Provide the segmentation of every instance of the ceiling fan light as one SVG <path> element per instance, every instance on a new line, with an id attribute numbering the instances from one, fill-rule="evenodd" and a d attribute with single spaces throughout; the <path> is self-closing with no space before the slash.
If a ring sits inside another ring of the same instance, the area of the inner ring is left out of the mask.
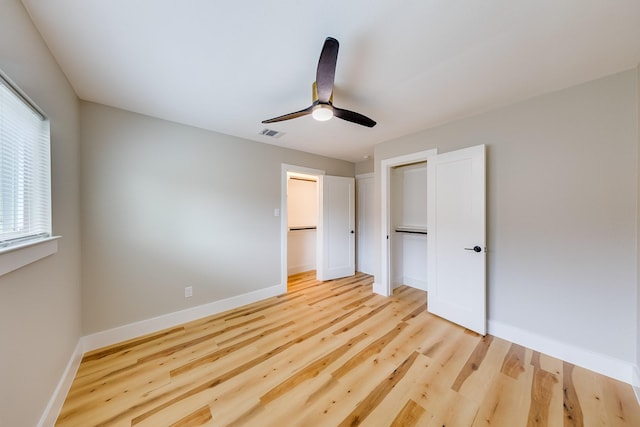
<path id="1" fill-rule="evenodd" d="M 312 112 L 312 116 L 315 120 L 320 121 L 326 121 L 332 118 L 333 116 L 333 110 L 330 106 L 326 105 L 319 105 L 315 106 Z"/>

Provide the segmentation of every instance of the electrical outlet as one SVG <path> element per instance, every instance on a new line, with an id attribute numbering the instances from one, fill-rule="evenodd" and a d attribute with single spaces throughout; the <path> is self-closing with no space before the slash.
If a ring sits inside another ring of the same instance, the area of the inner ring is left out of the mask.
<path id="1" fill-rule="evenodd" d="M 187 286 L 189 287 L 185 287 L 184 292 L 185 299 L 186 298 L 192 297 L 193 293 L 193 291 L 192 286 Z"/>

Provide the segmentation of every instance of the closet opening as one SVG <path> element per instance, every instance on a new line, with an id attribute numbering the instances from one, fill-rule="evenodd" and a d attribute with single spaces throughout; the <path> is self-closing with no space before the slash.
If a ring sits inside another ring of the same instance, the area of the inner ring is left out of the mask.
<path id="1" fill-rule="evenodd" d="M 381 219 L 380 242 L 380 270 L 373 287 L 373 292 L 386 296 L 392 295 L 393 289 L 399 285 L 404 284 L 421 289 L 427 290 L 427 241 L 428 237 L 427 220 L 427 164 L 430 158 L 437 155 L 437 148 L 381 160 L 381 183 L 380 206 Z"/>
<path id="2" fill-rule="evenodd" d="M 427 291 L 427 161 L 421 161 L 392 167 L 390 175 L 390 232 L 389 236 L 390 258 L 390 274 L 392 289 L 401 285 L 405 285 Z"/>
<path id="3" fill-rule="evenodd" d="M 316 276 L 317 253 L 318 199 L 318 180 L 317 176 L 291 172 L 287 172 L 287 276 L 307 272 Z"/>

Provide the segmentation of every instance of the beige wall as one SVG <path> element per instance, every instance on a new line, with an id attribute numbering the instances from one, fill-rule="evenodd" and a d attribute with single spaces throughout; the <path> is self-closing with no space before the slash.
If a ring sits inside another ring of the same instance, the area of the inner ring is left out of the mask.
<path id="1" fill-rule="evenodd" d="M 83 324 L 85 333 L 92 333 L 281 284 L 280 218 L 273 215 L 281 203 L 281 164 L 285 163 L 324 170 L 331 175 L 354 176 L 354 164 L 241 139 L 82 101 L 81 105 L 83 230 Z M 184 299 L 184 286 L 193 286 L 193 298 Z"/>
<path id="2" fill-rule="evenodd" d="M 0 4 L 0 68 L 45 111 L 51 122 L 53 232 L 61 237 L 58 253 L 0 277 L 0 426 L 29 427 L 36 425 L 67 365 L 81 333 L 80 290 L 78 128 L 78 101 L 72 89 L 38 34 L 19 0 L 3 0 Z"/>
<path id="3" fill-rule="evenodd" d="M 370 159 L 364 160 L 355 164 L 355 171 L 356 175 L 365 174 L 374 172 L 374 160 L 375 159 L 371 158 Z"/>
<path id="4" fill-rule="evenodd" d="M 632 70 L 402 138 L 381 144 L 375 150 L 376 167 L 379 171 L 381 160 L 436 147 L 442 152 L 480 144 L 487 144 L 487 181 L 488 315 L 490 322 L 497 322 L 548 339 L 633 363 L 636 359 L 637 262 L 636 241 L 638 187 L 637 72 Z"/>

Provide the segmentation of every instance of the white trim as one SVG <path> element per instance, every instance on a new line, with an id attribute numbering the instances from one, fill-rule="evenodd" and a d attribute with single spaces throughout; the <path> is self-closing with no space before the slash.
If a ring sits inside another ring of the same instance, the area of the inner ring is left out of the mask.
<path id="1" fill-rule="evenodd" d="M 640 405 L 640 369 L 638 365 L 634 365 L 633 368 L 632 382 L 631 383 L 633 389 L 637 400 L 639 405 Z"/>
<path id="2" fill-rule="evenodd" d="M 54 425 L 58 417 L 76 374 L 82 360 L 83 352 L 82 337 L 75 348 L 61 378 L 56 387 L 37 425 L 39 427 L 46 427 Z"/>
<path id="3" fill-rule="evenodd" d="M 255 302 L 282 294 L 283 285 L 276 285 L 270 287 L 206 304 L 122 326 L 89 335 L 82 338 L 84 352 L 90 351 L 172 327 Z M 286 293 L 286 284 L 284 288 Z"/>
<path id="4" fill-rule="evenodd" d="M 287 247 L 288 243 L 287 238 L 288 231 L 287 212 L 287 173 L 289 172 L 317 176 L 325 175 L 326 171 L 283 163 L 281 165 L 281 204 L 280 208 L 281 226 L 281 283 L 283 287 L 281 293 L 285 293 L 287 290 L 288 272 L 288 258 Z"/>
<path id="5" fill-rule="evenodd" d="M 386 289 L 386 284 L 382 283 L 383 284 L 374 281 L 373 285 L 372 286 L 372 291 L 377 294 L 381 295 L 385 295 Z"/>
<path id="6" fill-rule="evenodd" d="M 422 290 L 426 291 L 427 287 L 427 281 L 423 279 L 420 279 L 406 276 L 402 276 L 400 281 L 399 283 Z"/>
<path id="7" fill-rule="evenodd" d="M 489 320 L 488 325 L 488 333 L 492 335 L 562 360 L 632 385 L 634 365 L 629 362 L 559 341 L 528 331 L 496 321 Z"/>
<path id="8" fill-rule="evenodd" d="M 390 267 L 390 260 L 389 239 L 387 238 L 390 234 L 390 173 L 392 167 L 425 161 L 430 157 L 438 154 L 437 148 L 382 160 L 381 165 L 381 205 L 380 203 L 381 215 L 380 244 L 380 278 L 377 279 L 378 284 L 373 287 L 374 292 L 389 297 L 392 293 L 392 285 L 389 273 Z"/>
<path id="9" fill-rule="evenodd" d="M 288 269 L 288 275 L 292 275 L 308 271 L 315 270 L 317 266 L 314 262 L 314 264 L 306 264 L 294 266 L 289 266 Z"/>
<path id="10" fill-rule="evenodd" d="M 0 80 L 2 80 L 6 86 L 10 90 L 31 108 L 36 114 L 40 116 L 42 120 L 49 120 L 48 116 L 44 112 L 21 88 L 0 69 Z"/>
<path id="11" fill-rule="evenodd" d="M 15 270 L 58 252 L 58 240 L 61 236 L 54 236 L 43 239 L 29 242 L 19 245 L 6 247 L 0 250 L 0 276 Z"/>

